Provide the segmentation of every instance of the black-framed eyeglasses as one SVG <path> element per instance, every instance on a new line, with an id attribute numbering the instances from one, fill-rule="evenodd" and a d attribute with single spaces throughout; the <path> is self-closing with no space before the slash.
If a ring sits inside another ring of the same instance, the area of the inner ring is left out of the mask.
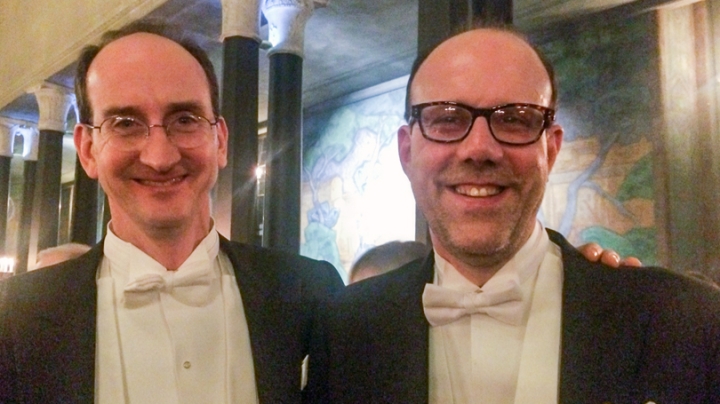
<path id="1" fill-rule="evenodd" d="M 489 108 L 476 108 L 460 103 L 443 101 L 418 104 L 411 107 L 411 118 L 409 124 L 418 121 L 423 137 L 434 142 L 445 143 L 460 142 L 468 136 L 477 118 L 481 116 L 486 118 L 492 137 L 501 144 L 514 145 L 527 145 L 537 142 L 543 133 L 554 121 L 555 111 L 550 108 L 534 104 L 518 103 L 507 104 Z"/>
<path id="2" fill-rule="evenodd" d="M 186 112 L 181 112 L 172 115 L 165 119 L 166 123 L 150 125 L 137 118 L 129 116 L 112 116 L 106 119 L 97 127 L 90 124 L 82 124 L 86 127 L 99 130 L 101 136 L 105 137 L 107 144 L 120 150 L 131 151 L 143 148 L 149 136 L 150 129 L 154 127 L 160 127 L 164 128 L 169 141 L 179 148 L 189 149 L 201 146 L 214 137 L 212 129 L 218 122 L 217 117 L 213 123 L 206 118 Z"/>

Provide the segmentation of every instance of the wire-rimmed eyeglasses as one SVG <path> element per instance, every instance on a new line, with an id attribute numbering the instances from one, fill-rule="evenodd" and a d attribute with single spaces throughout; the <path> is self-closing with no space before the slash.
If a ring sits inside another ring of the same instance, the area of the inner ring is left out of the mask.
<path id="1" fill-rule="evenodd" d="M 99 130 L 101 136 L 105 137 L 108 144 L 117 149 L 128 151 L 141 149 L 149 137 L 150 129 L 154 127 L 160 127 L 164 128 L 169 141 L 179 148 L 188 149 L 197 147 L 207 143 L 213 136 L 212 127 L 218 124 L 218 120 L 211 122 L 206 118 L 185 112 L 172 115 L 165 120 L 166 123 L 149 125 L 141 120 L 130 116 L 112 116 L 106 119 L 97 127 L 90 124 L 82 124 L 86 127 Z"/>
<path id="2" fill-rule="evenodd" d="M 460 142 L 468 136 L 477 118 L 482 115 L 487 120 L 491 135 L 499 143 L 511 145 L 529 145 L 539 140 L 544 130 L 548 128 L 554 121 L 554 109 L 534 104 L 518 103 L 507 104 L 489 108 L 476 108 L 460 103 L 443 101 L 418 104 L 412 106 L 410 124 L 418 122 L 423 136 L 427 139 L 435 142 L 444 143 Z"/>

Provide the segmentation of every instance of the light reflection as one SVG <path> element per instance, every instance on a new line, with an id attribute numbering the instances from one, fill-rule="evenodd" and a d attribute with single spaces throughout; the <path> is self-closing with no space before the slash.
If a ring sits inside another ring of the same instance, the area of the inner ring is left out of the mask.
<path id="1" fill-rule="evenodd" d="M 265 174 L 265 165 L 261 165 L 257 167 L 256 166 L 255 172 L 256 178 L 259 180 L 263 179 L 263 178 Z"/>
<path id="2" fill-rule="evenodd" d="M 3 256 L 4 257 L 0 257 L 0 273 L 12 273 L 14 272 L 15 260 L 13 257 Z"/>

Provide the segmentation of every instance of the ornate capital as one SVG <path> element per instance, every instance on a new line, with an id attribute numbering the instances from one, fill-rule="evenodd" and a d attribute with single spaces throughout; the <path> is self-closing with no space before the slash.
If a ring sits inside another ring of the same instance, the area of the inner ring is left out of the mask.
<path id="1" fill-rule="evenodd" d="M 14 135 L 15 133 L 14 129 L 17 124 L 13 121 L 3 117 L 0 117 L 0 156 L 11 157 L 13 156 Z"/>
<path id="2" fill-rule="evenodd" d="M 304 55 L 304 32 L 307 21 L 312 14 L 314 8 L 314 4 L 313 0 L 264 0 L 262 11 L 268 21 L 269 27 L 269 39 L 273 46 L 270 50 L 268 54 L 279 53 L 290 53 L 295 54 L 301 57 Z"/>
<path id="3" fill-rule="evenodd" d="M 38 161 L 39 137 L 39 133 L 37 129 L 30 127 L 16 127 L 16 133 L 22 134 L 23 138 L 23 159 L 26 161 Z"/>
<path id="4" fill-rule="evenodd" d="M 69 110 L 75 102 L 75 96 L 69 89 L 50 83 L 46 82 L 38 86 L 27 91 L 33 93 L 36 97 L 39 108 L 39 113 L 38 130 L 49 130 L 65 132 L 66 117 Z"/>
<path id="5" fill-rule="evenodd" d="M 253 38 L 260 42 L 259 25 L 259 16 L 260 12 L 259 3 L 260 0 L 222 0 L 222 31 L 221 35 L 222 39 L 233 36 L 238 36 L 248 38 Z"/>

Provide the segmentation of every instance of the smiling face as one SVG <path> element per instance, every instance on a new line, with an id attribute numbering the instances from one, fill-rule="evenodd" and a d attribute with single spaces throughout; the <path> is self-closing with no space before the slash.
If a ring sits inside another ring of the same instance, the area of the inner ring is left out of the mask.
<path id="1" fill-rule="evenodd" d="M 75 127 L 75 142 L 82 165 L 90 177 L 98 179 L 108 197 L 112 217 L 113 231 L 122 239 L 131 242 L 143 237 L 164 232 L 180 231 L 190 237 L 204 237 L 210 229 L 210 204 L 209 193 L 217 178 L 218 170 L 226 165 L 227 130 L 224 122 L 221 118 L 213 129 L 214 137 L 203 145 L 190 149 L 179 149 L 169 141 L 163 128 L 152 128 L 143 149 L 131 151 L 118 150 L 105 142 L 104 134 L 81 125 Z M 212 111 L 208 81 L 199 63 L 188 52 L 175 42 L 157 35 L 145 33 L 137 33 L 116 40 L 102 49 L 90 65 L 87 77 L 87 93 L 93 113 L 92 124 L 98 126 L 109 117 L 120 114 L 138 119 L 148 124 L 164 124 L 169 116 L 184 111 L 215 121 Z"/>
<path id="2" fill-rule="evenodd" d="M 479 116 L 467 138 L 460 142 L 447 144 L 435 143 L 424 138 L 417 123 L 400 128 L 398 142 L 401 164 L 411 183 L 416 202 L 428 221 L 435 250 L 462 273 L 498 270 L 518 251 L 532 232 L 549 173 L 561 144 L 562 128 L 553 124 L 537 142 L 523 147 L 502 145 L 493 139 L 485 119 Z M 478 108 L 487 108 L 510 103 L 527 103 L 549 106 L 552 94 L 550 79 L 537 54 L 521 39 L 510 33 L 495 30 L 484 29 L 467 32 L 450 39 L 434 50 L 418 70 L 411 87 L 411 104 L 439 101 L 455 101 Z"/>

